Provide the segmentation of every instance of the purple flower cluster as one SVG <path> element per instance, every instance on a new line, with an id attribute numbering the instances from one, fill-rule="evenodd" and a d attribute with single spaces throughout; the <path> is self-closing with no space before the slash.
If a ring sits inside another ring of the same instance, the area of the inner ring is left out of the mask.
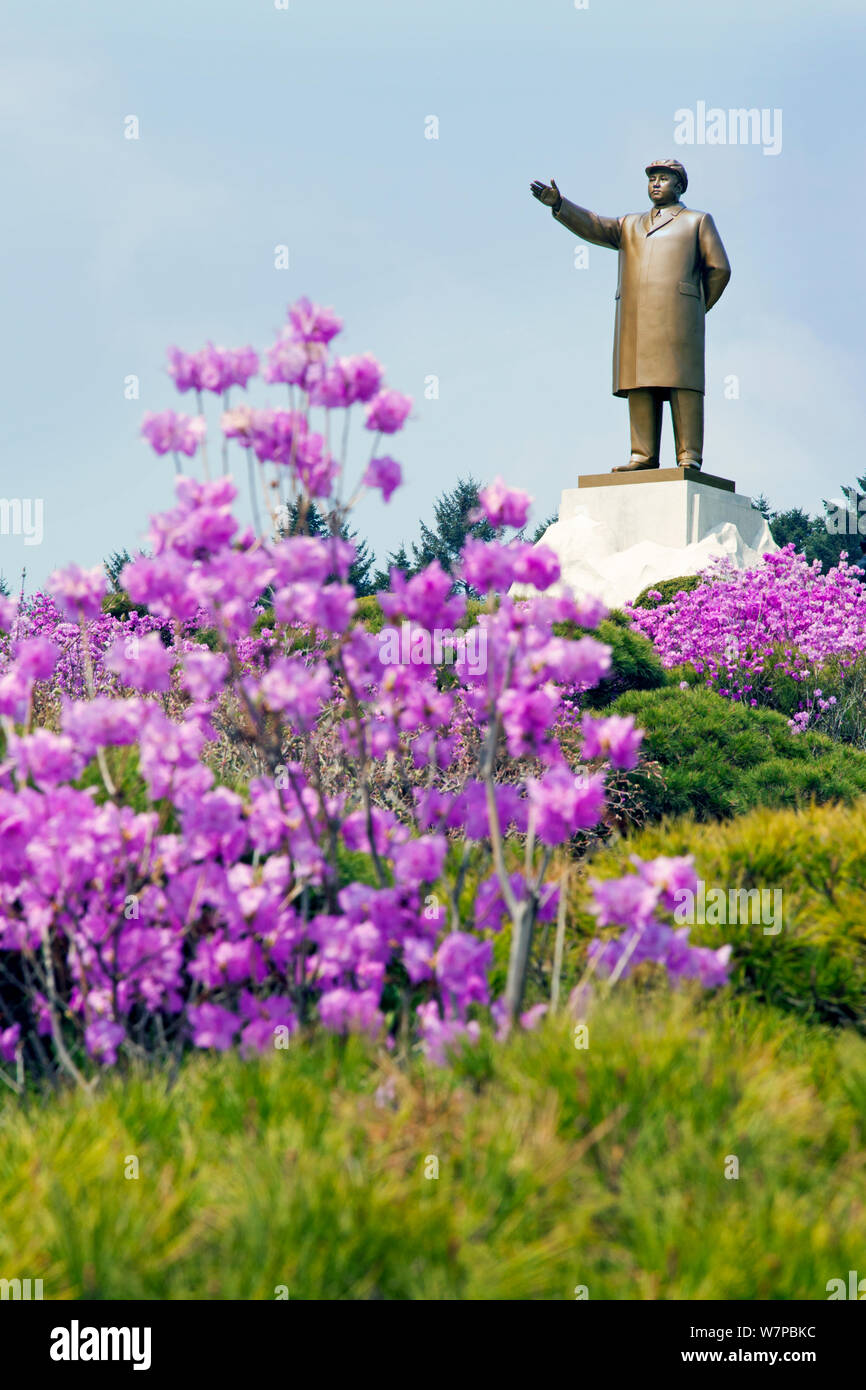
<path id="1" fill-rule="evenodd" d="M 688 940 L 690 926 L 675 930 L 658 919 L 660 911 L 673 912 L 677 904 L 677 891 L 697 892 L 697 878 L 691 858 L 659 857 L 652 861 L 634 860 L 636 874 L 606 881 L 592 880 L 589 886 L 592 893 L 592 910 L 600 926 L 618 925 L 626 928 L 617 938 L 597 939 L 590 944 L 588 957 L 592 967 L 611 979 L 623 978 L 640 965 L 649 962 L 664 966 L 671 981 L 695 979 L 705 988 L 716 988 L 728 982 L 731 947 L 729 943 L 717 950 L 691 945 Z"/>
<path id="2" fill-rule="evenodd" d="M 95 571 L 90 590 L 57 574 L 52 580 L 53 594 L 39 592 L 10 613 L 5 634 L 0 631 L 0 712 L 22 720 L 36 679 L 43 695 L 82 698 L 88 693 L 87 655 L 91 662 L 95 694 L 121 693 L 123 684 L 106 655 L 128 643 L 146 639 L 152 644 L 165 629 L 165 621 L 150 614 L 141 615 L 133 610 L 123 620 L 101 611 L 99 598 L 104 589 L 104 576 Z M 83 626 L 66 613 L 75 613 L 75 599 L 69 596 L 77 590 L 82 611 L 90 614 Z"/>
<path id="3" fill-rule="evenodd" d="M 246 390 L 249 379 L 257 374 L 259 369 L 258 355 L 251 346 L 240 349 L 227 349 L 208 343 L 206 347 L 195 353 L 185 353 L 173 345 L 168 349 L 169 373 L 179 391 L 183 393 L 191 389 L 198 392 L 207 391 L 222 395 L 234 384 Z"/>
<path id="4" fill-rule="evenodd" d="M 179 415 L 170 409 L 159 413 L 146 413 L 143 420 L 141 433 L 157 454 L 164 455 L 169 452 L 181 453 L 189 457 L 193 456 L 206 432 L 206 424 L 203 416 L 190 417 L 185 415 Z"/>
<path id="5" fill-rule="evenodd" d="M 821 689 L 811 684 L 830 661 L 842 672 L 866 649 L 866 590 L 855 567 L 848 565 L 844 556 L 837 566 L 824 575 L 818 561 L 810 563 L 791 546 L 763 556 L 759 565 L 747 570 L 735 570 L 729 561 L 720 561 L 706 571 L 699 586 L 651 609 L 629 608 L 633 625 L 653 641 L 666 668 L 690 662 L 709 687 L 723 696 L 755 706 L 772 691 L 771 682 L 776 671 L 803 685 L 804 708 L 789 723 L 799 729 L 818 717 L 835 699 L 824 700 Z"/>
<path id="6" fill-rule="evenodd" d="M 181 470 L 180 455 L 193 456 L 200 448 L 205 479 L 209 478 L 206 446 L 207 424 L 203 414 L 202 391 L 222 396 L 223 474 L 229 473 L 228 443 L 233 440 L 245 450 L 255 530 L 260 531 L 259 489 L 276 534 L 289 491 L 295 504 L 303 497 L 321 502 L 330 497 L 346 463 L 349 415 L 343 416 L 341 457 L 331 451 L 330 412 L 362 405 L 365 409 L 364 427 L 379 437 L 400 431 L 412 408 L 411 398 L 384 386 L 384 369 L 371 354 L 330 357 L 330 344 L 343 327 L 332 309 L 314 305 L 304 297 L 288 308 L 287 322 L 274 345 L 267 350 L 261 376 L 266 385 L 284 384 L 288 389 L 290 409 L 229 405 L 229 389 L 236 385 L 245 389 L 259 370 L 259 357 L 252 347 L 235 350 L 208 346 L 193 354 L 174 347 L 169 349 L 169 372 L 179 392 L 196 390 L 200 414 L 192 418 L 169 410 L 145 415 L 141 433 L 159 455 L 173 453 L 178 474 Z M 401 480 L 401 465 L 387 455 L 371 459 L 359 485 L 380 489 L 387 502 Z M 324 411 L 324 429 L 311 429 L 309 412 L 316 406 Z"/>

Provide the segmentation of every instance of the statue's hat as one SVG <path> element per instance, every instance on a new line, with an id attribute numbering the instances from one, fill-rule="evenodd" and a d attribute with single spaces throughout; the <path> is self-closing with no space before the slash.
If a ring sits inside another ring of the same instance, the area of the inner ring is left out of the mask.
<path id="1" fill-rule="evenodd" d="M 682 182 L 682 191 L 684 192 L 688 185 L 688 179 L 686 171 L 684 167 L 679 161 L 672 159 L 664 159 L 651 162 L 645 169 L 647 175 L 656 170 L 664 169 L 676 173 L 680 178 Z"/>

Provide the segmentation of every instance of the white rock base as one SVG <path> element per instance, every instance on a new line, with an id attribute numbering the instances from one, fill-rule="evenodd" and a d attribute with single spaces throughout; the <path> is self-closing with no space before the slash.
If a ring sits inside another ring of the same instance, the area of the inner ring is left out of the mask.
<path id="1" fill-rule="evenodd" d="M 707 480 L 694 470 L 677 468 L 626 475 L 606 474 L 580 479 L 580 487 L 563 491 L 558 519 L 538 542 L 556 551 L 562 570 L 561 580 L 549 593 L 598 596 L 611 608 L 635 599 L 643 589 L 667 579 L 699 573 L 716 556 L 727 556 L 738 569 L 755 567 L 763 554 L 778 550 L 766 522 L 747 497 L 735 493 L 724 479 Z M 514 586 L 512 594 L 530 594 L 531 590 Z"/>

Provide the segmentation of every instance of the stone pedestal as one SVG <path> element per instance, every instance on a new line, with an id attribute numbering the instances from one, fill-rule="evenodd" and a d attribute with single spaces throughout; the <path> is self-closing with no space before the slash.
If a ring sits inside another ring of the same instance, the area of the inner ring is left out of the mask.
<path id="1" fill-rule="evenodd" d="M 563 574 L 557 591 L 596 595 L 613 608 L 637 597 L 644 588 L 663 580 L 698 573 L 716 556 L 728 556 L 737 568 L 749 568 L 759 563 L 761 555 L 777 550 L 766 522 L 747 497 L 736 494 L 734 483 L 696 469 L 676 468 L 581 476 L 577 488 L 563 491 L 557 520 L 539 542 L 552 548 L 560 559 Z"/>

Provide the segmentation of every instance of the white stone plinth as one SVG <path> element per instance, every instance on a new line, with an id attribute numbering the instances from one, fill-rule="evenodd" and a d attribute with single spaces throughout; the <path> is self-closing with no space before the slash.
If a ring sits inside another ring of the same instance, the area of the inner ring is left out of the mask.
<path id="1" fill-rule="evenodd" d="M 678 468 L 621 475 L 596 475 L 580 479 L 580 487 L 563 491 L 557 522 L 548 528 L 540 543 L 556 551 L 563 571 L 558 585 L 550 593 L 594 594 L 612 608 L 635 599 L 644 588 L 663 580 L 698 573 L 716 556 L 728 556 L 737 568 L 752 568 L 763 554 L 778 550 L 766 522 L 747 497 L 736 494 L 725 480 L 703 476 L 695 470 Z"/>

